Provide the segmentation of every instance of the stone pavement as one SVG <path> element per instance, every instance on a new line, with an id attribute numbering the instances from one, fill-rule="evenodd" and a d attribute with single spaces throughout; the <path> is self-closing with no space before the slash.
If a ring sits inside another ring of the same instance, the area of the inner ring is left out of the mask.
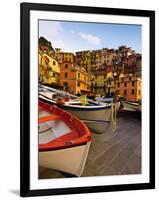
<path id="1" fill-rule="evenodd" d="M 93 141 L 92 141 L 84 171 L 83 172 L 82 177 L 91 176 L 99 176 L 116 175 L 137 174 L 141 174 L 141 120 L 139 115 L 135 113 L 130 113 L 127 112 L 123 113 L 118 113 L 117 124 L 117 130 L 113 133 L 110 126 L 105 134 L 100 134 L 92 133 Z M 60 173 L 55 170 L 42 168 L 40 166 L 39 171 L 39 179 L 54 178 L 63 178 L 67 176 Z"/>

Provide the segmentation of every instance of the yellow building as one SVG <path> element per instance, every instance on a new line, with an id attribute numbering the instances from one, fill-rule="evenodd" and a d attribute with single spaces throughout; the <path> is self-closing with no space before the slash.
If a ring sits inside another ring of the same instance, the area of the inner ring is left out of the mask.
<path id="1" fill-rule="evenodd" d="M 56 50 L 55 55 L 55 59 L 60 63 L 66 62 L 70 62 L 73 63 L 74 61 L 74 57 L 75 57 L 73 53 L 71 52 L 62 52 L 61 49 L 58 48 L 54 49 Z"/>
<path id="2" fill-rule="evenodd" d="M 117 88 L 116 87 L 116 83 L 117 79 L 115 78 L 114 77 L 113 73 L 112 71 L 108 72 L 107 71 L 103 69 L 103 70 L 101 69 L 100 71 L 100 69 L 96 71 L 95 80 L 95 90 L 97 94 L 104 95 L 104 96 L 107 95 L 112 95 L 116 92 Z"/>
<path id="3" fill-rule="evenodd" d="M 96 94 L 95 87 L 95 76 L 91 73 L 90 72 L 90 76 L 91 88 L 91 94 L 89 95 L 94 96 Z"/>
<path id="4" fill-rule="evenodd" d="M 107 95 L 111 95 L 115 94 L 116 90 L 116 81 L 118 81 L 114 78 L 113 74 L 114 73 L 110 71 L 109 74 L 108 72 L 105 80 L 105 91 Z"/>
<path id="5" fill-rule="evenodd" d="M 105 86 L 106 72 L 106 70 L 100 69 L 98 69 L 95 73 L 95 91 L 96 93 L 101 95 L 105 95 L 105 91 L 106 93 L 105 88 L 106 90 Z"/>
<path id="6" fill-rule="evenodd" d="M 39 82 L 45 84 L 46 84 L 54 86 L 59 86 L 60 67 L 59 66 L 58 62 L 56 60 L 45 53 L 39 52 Z"/>
<path id="7" fill-rule="evenodd" d="M 63 58 L 64 60 L 62 61 L 67 62 L 72 62 L 70 63 L 74 62 L 74 54 L 71 52 L 63 52 Z"/>

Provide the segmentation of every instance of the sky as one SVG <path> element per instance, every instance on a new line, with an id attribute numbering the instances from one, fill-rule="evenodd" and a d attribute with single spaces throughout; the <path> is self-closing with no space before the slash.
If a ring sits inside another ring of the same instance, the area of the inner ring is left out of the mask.
<path id="1" fill-rule="evenodd" d="M 124 45 L 131 47 L 138 53 L 141 53 L 142 49 L 141 48 L 141 25 L 113 24 L 103 23 L 71 22 L 57 21 L 39 20 L 39 37 L 42 36 L 44 37 L 52 43 L 53 48 L 60 48 L 64 51 L 73 52 L 85 50 L 89 50 L 105 48 L 113 48 L 117 49 L 119 46 Z"/>

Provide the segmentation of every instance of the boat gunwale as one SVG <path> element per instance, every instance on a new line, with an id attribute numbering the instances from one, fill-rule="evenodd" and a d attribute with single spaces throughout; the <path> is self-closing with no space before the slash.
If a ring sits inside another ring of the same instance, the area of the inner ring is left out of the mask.
<path id="1" fill-rule="evenodd" d="M 88 141 L 74 145 L 70 145 L 61 147 L 50 148 L 46 149 L 48 148 L 44 149 L 44 148 L 39 150 L 39 154 L 41 152 L 47 152 L 60 150 L 73 148 L 85 145 L 90 142 L 92 142 L 90 141 L 92 140 Z"/>
<path id="2" fill-rule="evenodd" d="M 110 109 L 111 107 L 111 105 L 107 105 L 103 103 L 104 104 L 93 106 L 88 107 L 90 106 L 77 106 L 76 104 L 76 106 L 68 104 L 69 105 L 65 104 L 61 104 L 55 103 L 57 102 L 47 97 L 44 97 L 46 96 L 40 94 L 39 97 L 41 100 L 46 102 L 50 104 L 51 103 L 55 104 L 56 105 L 57 105 L 62 108 L 62 107 L 66 108 L 75 109 L 89 111 L 102 110 L 106 109 Z"/>

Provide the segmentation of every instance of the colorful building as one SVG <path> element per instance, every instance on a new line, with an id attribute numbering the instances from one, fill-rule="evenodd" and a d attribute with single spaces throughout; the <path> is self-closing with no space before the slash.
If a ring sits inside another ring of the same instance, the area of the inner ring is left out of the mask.
<path id="1" fill-rule="evenodd" d="M 39 82 L 45 84 L 55 86 L 59 86 L 60 67 L 59 66 L 58 62 L 56 60 L 45 53 L 41 52 L 39 52 Z"/>
<path id="2" fill-rule="evenodd" d="M 133 73 L 131 74 L 141 76 L 141 54 L 134 54 L 130 55 L 124 58 L 123 63 L 123 68 L 122 73 L 126 74 Z"/>
<path id="3" fill-rule="evenodd" d="M 116 67 L 113 65 L 109 65 L 111 66 L 106 66 L 105 68 L 96 70 L 95 75 L 95 90 L 97 94 L 104 95 L 104 96 L 106 95 L 110 96 L 114 94 L 116 90 L 116 80 L 118 80 L 118 73 L 116 71 Z M 115 75 L 116 73 L 116 77 Z"/>
<path id="4" fill-rule="evenodd" d="M 113 71 L 109 71 L 107 74 L 105 81 L 105 94 L 108 96 L 113 96 L 115 94 L 116 90 L 116 83 L 117 79 L 114 75 Z"/>
<path id="5" fill-rule="evenodd" d="M 106 90 L 105 85 L 105 81 L 107 73 L 105 69 L 99 69 L 94 73 L 95 79 L 95 86 L 94 84 L 95 92 L 98 94 L 105 95 Z"/>
<path id="6" fill-rule="evenodd" d="M 70 92 L 77 94 L 82 93 L 89 95 L 94 94 L 106 95 L 110 96 L 114 94 L 119 89 L 120 95 L 129 100 L 134 101 L 142 99 L 141 94 L 142 89 L 141 84 L 141 68 L 142 64 L 141 59 L 141 54 L 136 53 L 132 48 L 125 46 L 121 46 L 117 49 L 111 49 L 105 48 L 94 50 L 87 50 L 76 52 L 75 55 L 71 52 L 64 52 L 59 48 L 55 48 L 54 55 L 52 51 L 48 52 L 48 49 L 44 46 L 40 46 L 39 52 L 39 78 L 40 82 L 51 85 L 60 85 L 65 88 L 68 88 Z M 116 72 L 117 76 L 113 76 Z"/>
<path id="7" fill-rule="evenodd" d="M 116 82 L 116 90 L 118 90 L 120 94 L 120 96 L 121 96 L 125 99 L 129 101 L 140 101 L 142 98 L 142 82 L 141 78 L 135 75 L 131 74 L 126 74 L 128 75 L 124 75 L 120 76 L 119 80 L 117 81 Z"/>
<path id="8" fill-rule="evenodd" d="M 62 61 L 67 62 L 72 62 L 73 64 L 74 60 L 74 54 L 71 52 L 62 52 L 63 54 L 63 58 L 64 60 Z"/>
<path id="9" fill-rule="evenodd" d="M 92 59 L 92 55 L 90 50 L 86 51 L 84 51 L 76 52 L 75 61 L 76 64 L 86 69 L 88 72 L 89 74 L 91 71 Z"/>
<path id="10" fill-rule="evenodd" d="M 69 91 L 70 92 L 76 94 L 85 94 L 90 95 L 91 87 L 90 76 L 84 68 L 80 67 L 76 64 L 71 62 L 64 62 L 60 64 L 61 69 L 60 78 L 60 82 L 61 86 L 65 89 L 67 88 Z"/>
<path id="11" fill-rule="evenodd" d="M 61 48 L 55 48 L 55 57 L 54 57 L 59 63 L 68 62 L 74 62 L 75 58 L 74 54 L 71 52 L 63 52 Z"/>

